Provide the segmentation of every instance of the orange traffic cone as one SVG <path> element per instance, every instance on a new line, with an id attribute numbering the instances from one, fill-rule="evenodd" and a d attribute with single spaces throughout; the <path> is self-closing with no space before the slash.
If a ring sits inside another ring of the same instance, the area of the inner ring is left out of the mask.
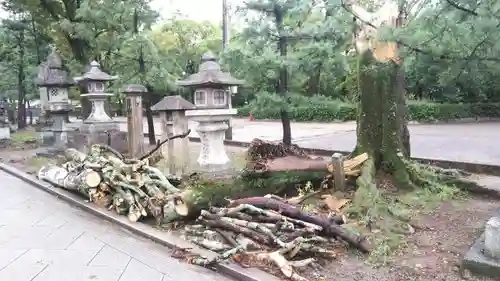
<path id="1" fill-rule="evenodd" d="M 249 121 L 254 121 L 255 120 L 252 112 L 250 112 L 249 119 Z"/>

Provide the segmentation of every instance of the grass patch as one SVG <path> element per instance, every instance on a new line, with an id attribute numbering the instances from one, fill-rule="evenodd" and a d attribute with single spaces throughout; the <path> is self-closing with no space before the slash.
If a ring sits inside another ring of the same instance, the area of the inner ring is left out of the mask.
<path id="1" fill-rule="evenodd" d="M 11 140 L 13 143 L 17 143 L 21 144 L 24 143 L 28 143 L 37 142 L 38 140 L 38 136 L 36 132 L 31 130 L 21 130 L 23 131 L 18 131 L 11 134 Z"/>

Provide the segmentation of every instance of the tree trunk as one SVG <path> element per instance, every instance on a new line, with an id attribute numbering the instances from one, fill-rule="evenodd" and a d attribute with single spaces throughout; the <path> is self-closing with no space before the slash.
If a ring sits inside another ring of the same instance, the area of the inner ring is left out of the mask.
<path id="1" fill-rule="evenodd" d="M 320 87 L 320 83 L 322 66 L 323 65 L 320 61 L 320 63 L 318 63 L 314 69 L 314 73 L 310 75 L 308 80 L 307 81 L 307 95 L 309 96 L 313 96 L 317 94 L 319 94 Z"/>
<path id="2" fill-rule="evenodd" d="M 369 49 L 360 55 L 358 66 L 358 79 L 360 94 L 360 100 L 358 110 L 357 143 L 355 150 L 356 154 L 365 153 L 369 155 L 373 172 L 381 169 L 393 175 L 397 187 L 413 187 L 410 172 L 405 162 L 409 157 L 409 132 L 407 126 L 406 115 L 407 109 L 405 100 L 404 89 L 401 82 L 404 74 L 401 66 L 392 60 L 385 62 L 377 61 Z"/>
<path id="3" fill-rule="evenodd" d="M 290 119 L 288 113 L 289 100 L 288 93 L 288 72 L 286 66 L 282 66 L 280 69 L 279 76 L 277 83 L 277 93 L 283 97 L 284 101 L 280 113 L 281 120 L 282 124 L 283 134 L 283 143 L 287 145 L 291 145 L 291 128 Z M 286 59 L 287 55 L 287 50 L 288 44 L 286 35 L 281 34 L 283 30 L 284 17 L 284 13 L 279 7 L 275 6 L 274 13 L 275 17 L 276 25 L 280 34 L 278 41 L 278 48 L 280 55 L 281 59 Z"/>
<path id="4" fill-rule="evenodd" d="M 18 79 L 18 115 L 17 117 L 18 129 L 24 129 L 26 126 L 26 114 L 25 99 L 26 93 L 24 81 L 25 80 L 24 59 L 25 52 L 24 41 L 24 29 L 21 29 L 19 35 L 19 39 L 18 46 L 19 50 Z"/>
<path id="5" fill-rule="evenodd" d="M 146 103 L 145 110 L 147 120 L 148 130 L 148 136 L 149 144 L 154 145 L 156 144 L 156 138 L 155 134 L 154 123 L 153 114 L 151 108 L 153 105 L 151 99 L 152 99 L 151 95 L 153 95 L 153 91 L 154 91 L 153 87 L 149 85 L 147 85 L 148 92 L 144 94 L 144 99 Z"/>

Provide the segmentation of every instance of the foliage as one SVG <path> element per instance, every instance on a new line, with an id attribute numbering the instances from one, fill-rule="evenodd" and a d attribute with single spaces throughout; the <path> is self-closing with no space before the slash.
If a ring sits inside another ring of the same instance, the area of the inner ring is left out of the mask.
<path id="1" fill-rule="evenodd" d="M 491 8 L 499 5 L 494 1 L 487 1 L 475 4 L 467 3 L 451 5 L 457 1 L 401 1 L 407 15 L 405 26 L 396 30 L 384 30 L 384 39 L 401 41 L 406 77 L 406 87 L 409 99 L 426 100 L 444 103 L 461 103 L 500 102 L 498 58 L 500 54 L 497 29 L 499 24 L 498 9 Z M 245 101 L 250 101 L 257 93 L 274 91 L 277 66 L 287 66 L 289 71 L 289 91 L 307 96 L 320 94 L 336 99 L 355 101 L 358 93 L 355 75 L 355 61 L 352 49 L 352 15 L 347 13 L 339 0 L 311 1 L 295 1 L 279 1 L 293 6 L 285 23 L 285 28 L 293 39 L 289 41 L 291 47 L 284 62 L 274 52 L 276 45 L 274 40 L 276 31 L 275 26 L 262 16 L 254 16 L 251 7 L 243 6 L 241 14 L 249 23 L 233 41 L 227 54 L 229 68 L 247 81 L 247 90 L 242 92 L 245 96 L 239 105 Z M 362 1 L 373 7 L 380 5 L 382 1 Z M 253 1 L 267 3 L 273 1 Z"/>
<path id="2" fill-rule="evenodd" d="M 125 83 L 147 83 L 155 94 L 161 96 L 179 91 L 174 82 L 197 70 L 201 54 L 206 51 L 221 52 L 221 31 L 217 25 L 207 22 L 197 22 L 180 15 L 175 15 L 162 22 L 158 21 L 158 14 L 150 8 L 150 0 L 135 0 L 131 1 L 105 0 L 97 2 L 90 0 L 40 1 L 18 0 L 5 0 L 2 7 L 10 16 L 0 27 L 0 35 L 2 60 L 0 66 L 5 73 L 0 80 L 0 88 L 12 101 L 17 99 L 19 90 L 14 69 L 18 68 L 18 51 L 13 26 L 22 26 L 25 32 L 24 85 L 28 100 L 38 97 L 33 81 L 39 62 L 45 59 L 50 44 L 55 45 L 69 66 L 73 76 L 80 75 L 91 60 L 98 60 L 106 71 L 121 78 L 112 85 L 111 91 L 116 93 L 115 102 L 121 102 L 122 97 L 117 89 Z M 342 5 L 340 0 L 305 1 L 301 0 L 253 0 L 245 2 L 232 17 L 244 23 L 242 30 L 233 30 L 229 46 L 221 55 L 224 69 L 231 71 L 233 75 L 246 80 L 246 85 L 233 100 L 233 105 L 240 106 L 250 101 L 253 107 L 262 102 L 253 100 L 263 93 L 276 91 L 276 82 L 280 69 L 286 68 L 288 73 L 288 91 L 292 93 L 291 103 L 274 103 L 285 107 L 296 120 L 329 121 L 335 119 L 351 119 L 352 103 L 356 103 L 358 94 L 355 66 L 356 61 L 352 51 L 352 16 Z M 402 1 L 406 8 L 413 3 L 404 27 L 384 32 L 385 39 L 397 39 L 402 42 L 408 99 L 423 100 L 422 104 L 410 106 L 420 110 L 411 110 L 413 119 L 419 120 L 450 119 L 446 116 L 471 116 L 496 115 L 496 105 L 488 107 L 485 103 L 500 102 L 500 70 L 498 66 L 500 51 L 497 28 L 499 24 L 497 3 L 490 0 L 476 4 L 466 3 L 452 5 L 453 1 Z M 277 27 L 269 7 L 278 4 L 286 11 L 282 27 Z M 286 57 L 277 53 L 277 40 L 279 36 L 287 39 L 288 49 Z M 254 111 L 255 117 L 278 118 L 274 111 L 264 108 Z M 298 95 L 305 97 L 301 104 L 309 103 L 307 97 L 313 97 L 310 103 L 314 106 L 304 106 L 295 101 Z M 375 1 L 362 1 L 374 8 L 381 3 Z M 144 59 L 144 69 L 139 68 L 139 53 Z M 442 103 L 444 105 L 431 105 L 426 101 Z M 250 105 L 243 108 L 242 113 L 247 113 Z M 481 103 L 470 107 L 461 104 Z M 328 96 L 328 102 L 320 102 Z"/>
<path id="3" fill-rule="evenodd" d="M 487 117 L 496 118 L 500 118 L 500 103 L 438 103 L 426 101 L 410 101 L 408 105 L 409 113 L 409 120 L 422 122 L 443 121 L 449 121 L 457 119 L 470 118 L 483 118 Z M 356 105 L 350 102 L 345 102 L 340 100 L 336 100 L 323 96 L 304 97 L 303 95 L 296 94 L 292 94 L 290 100 L 290 106 L 289 110 L 291 119 L 297 121 L 309 122 L 310 121 L 324 122 L 347 121 L 356 120 Z M 256 99 L 249 103 L 249 104 L 238 109 L 238 116 L 243 117 L 248 117 L 251 112 L 256 119 L 279 119 L 279 109 L 278 105 L 284 101 L 279 95 L 262 92 L 257 95 Z"/>

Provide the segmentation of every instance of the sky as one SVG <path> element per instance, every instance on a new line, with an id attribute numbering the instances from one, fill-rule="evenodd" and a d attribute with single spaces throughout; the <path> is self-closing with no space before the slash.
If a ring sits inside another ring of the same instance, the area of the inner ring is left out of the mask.
<path id="1" fill-rule="evenodd" d="M 208 20 L 214 23 L 220 23 L 222 16 L 222 0 L 153 0 L 151 5 L 153 9 L 158 10 L 163 18 L 169 18 L 173 14 L 178 11 L 191 19 L 198 21 Z M 236 5 L 243 2 L 243 0 L 227 0 L 228 5 Z M 9 16 L 0 8 L 0 18 L 5 18 Z"/>
<path id="2" fill-rule="evenodd" d="M 177 11 L 185 15 L 191 19 L 199 21 L 207 20 L 216 23 L 220 23 L 222 16 L 222 0 L 153 0 L 152 5 L 153 9 L 159 11 L 163 18 L 167 18 Z M 243 0 L 227 0 L 228 5 L 235 5 L 239 4 L 243 2 Z"/>

